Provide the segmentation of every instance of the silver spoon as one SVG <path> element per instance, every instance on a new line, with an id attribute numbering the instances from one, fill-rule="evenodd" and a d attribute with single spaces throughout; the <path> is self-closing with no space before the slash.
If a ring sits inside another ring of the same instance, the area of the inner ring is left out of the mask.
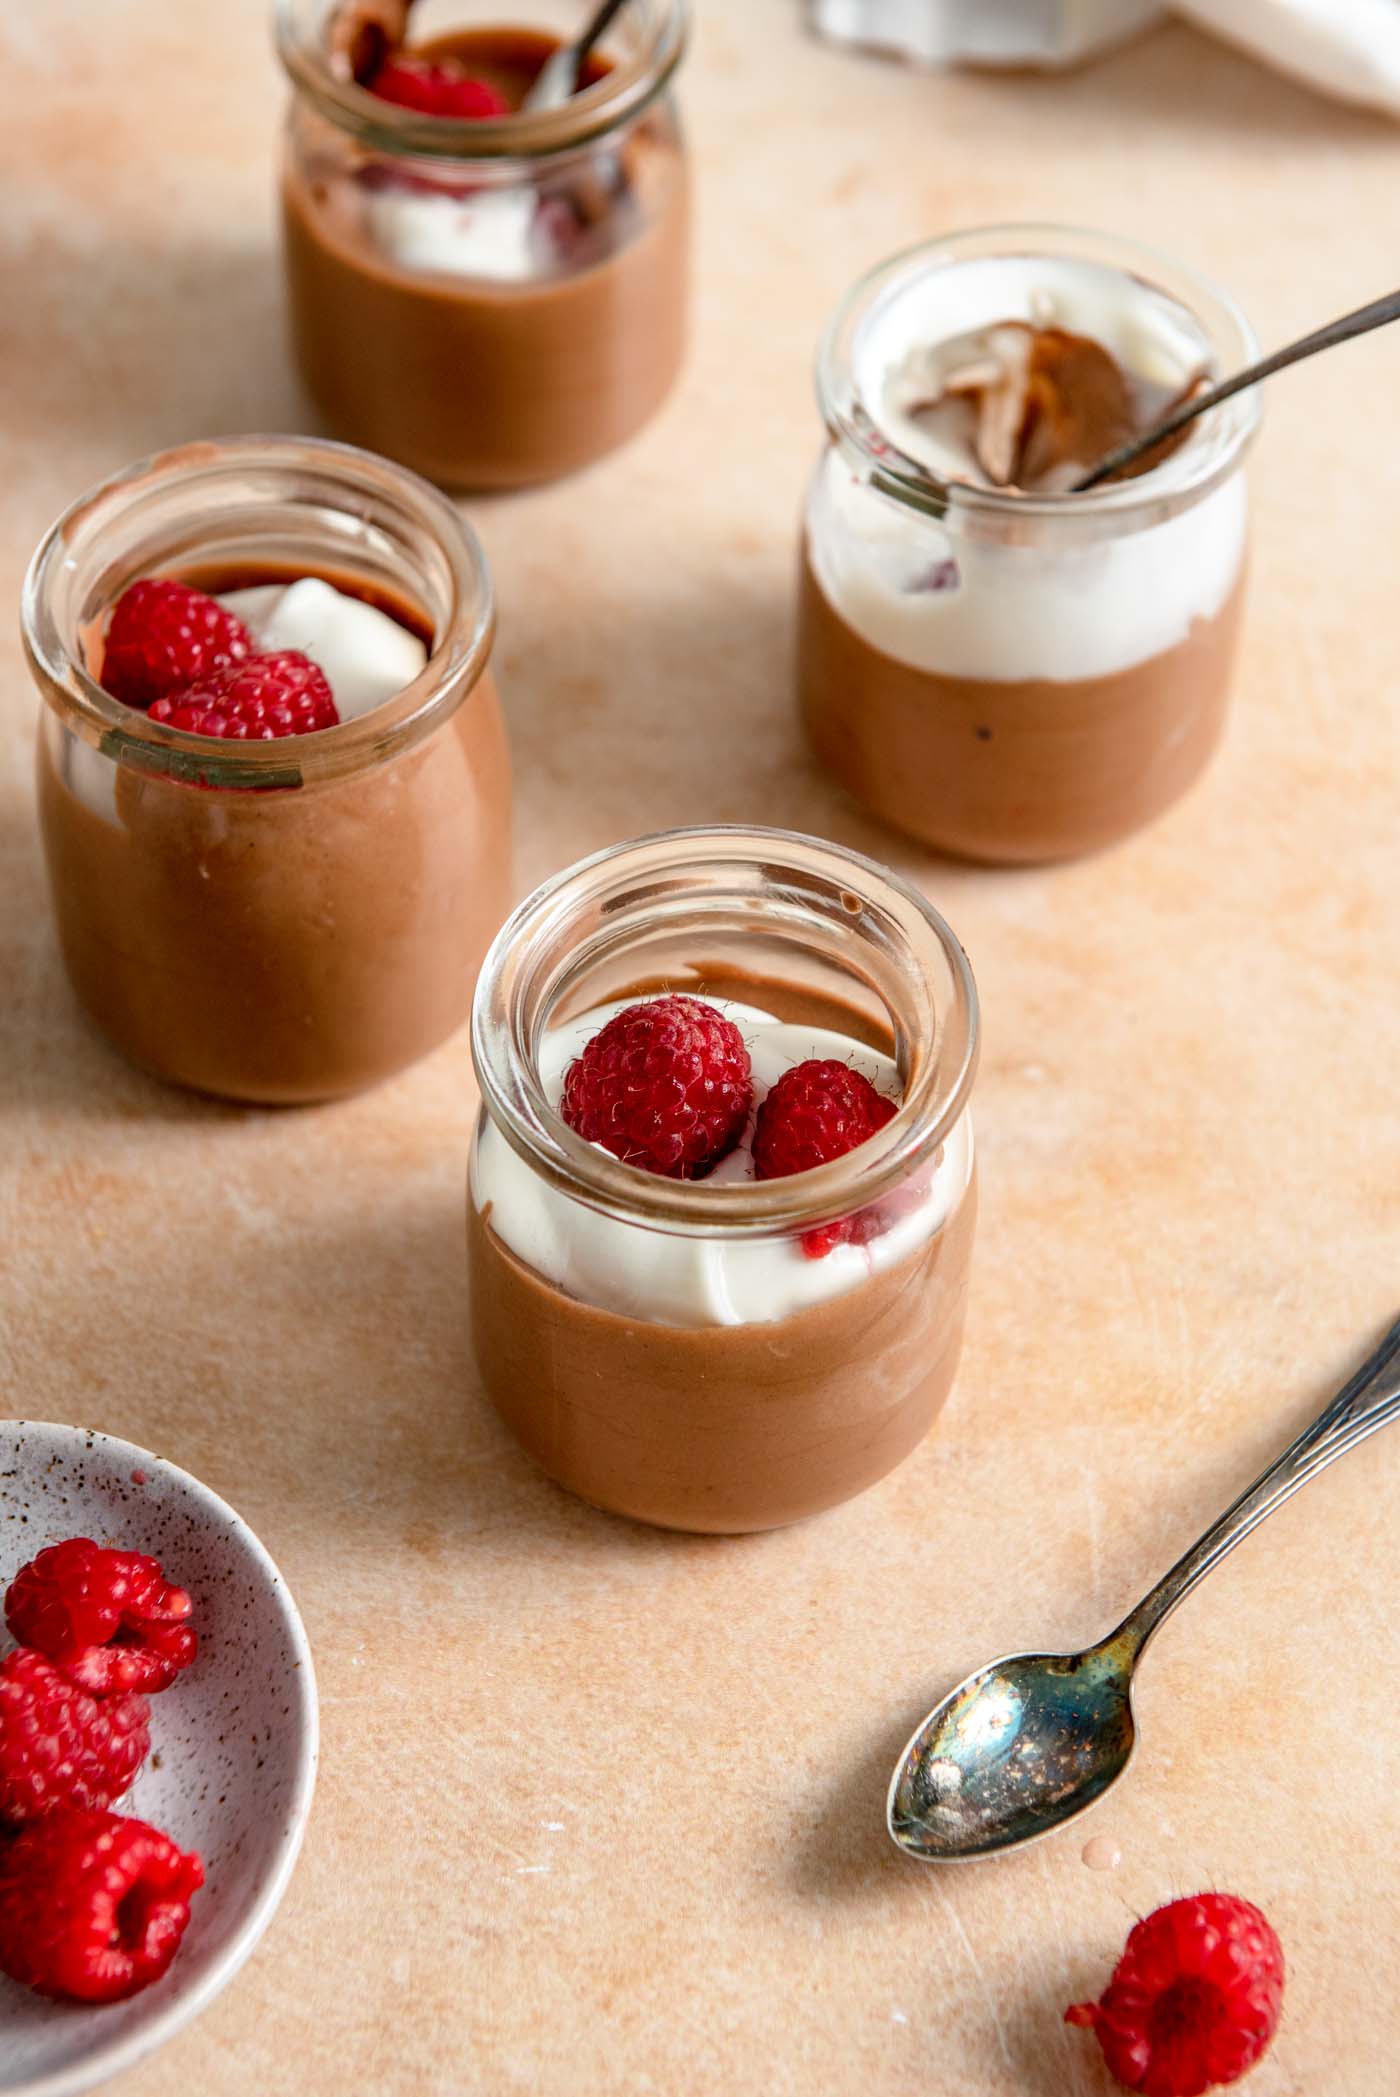
<path id="1" fill-rule="evenodd" d="M 1005 1657 L 971 1675 L 927 1716 L 907 1746 L 893 1776 L 886 1813 L 894 1841 L 910 1855 L 928 1861 L 963 1861 L 1013 1849 L 1049 1833 L 1092 1806 L 1124 1772 L 1133 1752 L 1135 1732 L 1130 1696 L 1133 1673 L 1150 1638 L 1181 1601 L 1246 1535 L 1315 1474 L 1400 1414 L 1400 1326 L 1398 1319 L 1375 1352 L 1317 1418 L 1225 1512 L 1109 1636 L 1086 1652 L 1070 1655 L 1020 1654 Z"/>
<path id="2" fill-rule="evenodd" d="M 532 84 L 521 105 L 523 111 L 534 112 L 562 105 L 577 92 L 580 71 L 584 61 L 627 0 L 603 0 L 579 37 L 554 52 Z"/>
<path id="3" fill-rule="evenodd" d="M 1329 348 L 1400 318 L 1400 292 L 1392 292 L 1293 342 L 1173 409 L 1153 426 L 1110 452 L 1072 487 L 1071 493 L 1088 492 L 1199 416 L 1278 371 Z"/>

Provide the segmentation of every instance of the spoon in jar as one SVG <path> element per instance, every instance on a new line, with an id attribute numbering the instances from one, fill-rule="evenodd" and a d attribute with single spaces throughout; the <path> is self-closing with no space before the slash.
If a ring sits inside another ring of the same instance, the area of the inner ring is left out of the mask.
<path id="1" fill-rule="evenodd" d="M 894 1773 L 887 1805 L 888 1830 L 901 1850 L 926 1862 L 967 1861 L 1014 1849 L 1048 1834 L 1096 1803 L 1127 1768 L 1136 1738 L 1130 1698 L 1133 1673 L 1152 1635 L 1197 1583 L 1270 1513 L 1331 1462 L 1400 1414 L 1400 1326 L 1398 1319 L 1377 1349 L 1317 1418 L 1205 1533 L 1111 1634 L 1096 1646 L 1074 1655 L 1016 1654 L 997 1661 L 970 1676 L 934 1709 L 915 1732 Z"/>
<path id="2" fill-rule="evenodd" d="M 564 104 L 577 92 L 582 64 L 627 0 L 603 0 L 580 36 L 552 54 L 524 97 L 521 107 L 526 112 L 545 110 Z"/>
<path id="3" fill-rule="evenodd" d="M 1400 292 L 1392 292 L 1279 349 L 1224 381 L 1180 403 L 1149 428 L 1116 448 L 1073 484 L 1070 493 L 1087 492 L 1111 478 L 1199 416 L 1278 371 L 1332 347 L 1400 318 Z"/>

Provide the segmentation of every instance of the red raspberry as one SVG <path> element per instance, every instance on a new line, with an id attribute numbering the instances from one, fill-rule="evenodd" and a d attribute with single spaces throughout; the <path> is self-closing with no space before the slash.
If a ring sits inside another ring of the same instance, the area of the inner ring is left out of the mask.
<path id="1" fill-rule="evenodd" d="M 0 1821 L 14 1828 L 66 1809 L 105 1807 L 127 1790 L 149 1752 L 149 1707 L 143 1697 L 130 1695 L 99 1702 L 76 1685 L 46 1659 L 26 1649 L 11 1651 L 0 1664 Z"/>
<path id="2" fill-rule="evenodd" d="M 859 1146 L 890 1120 L 897 1108 L 859 1072 L 838 1060 L 810 1059 L 787 1070 L 769 1092 L 758 1111 L 752 1149 L 756 1179 L 787 1177 L 833 1161 Z M 888 1219 L 876 1210 L 814 1228 L 802 1235 L 802 1249 L 809 1258 L 821 1258 L 842 1243 L 867 1243 L 888 1227 Z"/>
<path id="3" fill-rule="evenodd" d="M 1099 2003 L 1078 2003 L 1066 2011 L 1066 2022 L 1095 2029 L 1109 2070 L 1124 2087 L 1148 2097 L 1197 2097 L 1211 2087 L 1235 2082 L 1256 2064 L 1273 2039 L 1281 2013 L 1284 1978 L 1283 1951 L 1274 1930 L 1257 1907 L 1237 1897 L 1212 1892 L 1173 1901 L 1134 1926 L 1108 1987 Z"/>
<path id="4" fill-rule="evenodd" d="M 129 586 L 115 605 L 107 630 L 101 680 L 108 693 L 130 705 L 142 708 L 215 672 L 252 657 L 255 643 L 244 622 L 203 592 L 174 580 L 146 579 Z"/>
<path id="5" fill-rule="evenodd" d="M 199 734 L 224 739 L 269 739 L 317 731 L 337 725 L 340 718 L 328 683 L 321 669 L 300 652 L 288 650 L 257 656 L 204 677 L 179 694 L 156 701 L 149 710 L 150 719 Z"/>
<path id="6" fill-rule="evenodd" d="M 700 1178 L 734 1147 L 744 1130 L 752 1098 L 750 1057 L 738 1028 L 712 1005 L 689 995 L 666 995 L 632 1005 L 612 1017 L 570 1065 L 565 1077 L 560 1113 L 571 1129 L 628 1163 L 656 1174 L 679 1179 Z"/>
<path id="7" fill-rule="evenodd" d="M 154 1693 L 164 1689 L 194 1660 L 198 1640 L 188 1621 L 193 1607 L 189 1593 L 169 1583 L 156 1559 L 131 1552 L 102 1548 L 90 1539 L 78 1537 L 45 1549 L 16 1576 L 5 1598 L 5 1620 L 14 1638 L 47 1657 L 76 1683 L 95 1696 L 132 1691 Z"/>
<path id="8" fill-rule="evenodd" d="M 189 1919 L 189 1902 L 205 1877 L 199 1856 L 181 1852 L 168 1837 L 138 1819 L 98 1811 L 61 1814 L 22 1834 L 0 1852 L 0 1971 L 46 1996 L 107 2003 L 131 1996 L 162 1976 L 172 1961 Z"/>
<path id="9" fill-rule="evenodd" d="M 402 54 L 386 60 L 369 81 L 369 92 L 393 104 L 434 116 L 470 120 L 496 119 L 511 113 L 511 104 L 491 83 L 469 75 L 459 62 L 451 59 L 434 60 Z"/>

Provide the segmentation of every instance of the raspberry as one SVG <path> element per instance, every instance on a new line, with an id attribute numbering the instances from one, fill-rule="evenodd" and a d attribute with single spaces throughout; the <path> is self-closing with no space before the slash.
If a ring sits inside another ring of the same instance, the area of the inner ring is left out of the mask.
<path id="1" fill-rule="evenodd" d="M 1257 1907 L 1232 1895 L 1206 1893 L 1165 1904 L 1134 1927 L 1101 2001 L 1076 2004 L 1065 2012 L 1067 2022 L 1095 2030 L 1110 2072 L 1126 2088 L 1149 2097 L 1197 2097 L 1211 2087 L 1235 2082 L 1256 2064 L 1272 2040 L 1281 2014 L 1284 1979 L 1283 1951 L 1274 1930 Z"/>
<path id="2" fill-rule="evenodd" d="M 116 603 L 107 629 L 101 680 L 106 690 L 124 703 L 142 708 L 219 670 L 248 659 L 254 652 L 254 642 L 244 622 L 203 592 L 174 580 L 146 579 L 131 585 Z"/>
<path id="3" fill-rule="evenodd" d="M 11 1651 L 0 1664 L 0 1821 L 16 1828 L 67 1808 L 104 1808 L 127 1790 L 149 1752 L 148 1706 L 143 1697 L 131 1695 L 100 1702 L 78 1687 L 46 1659 L 26 1649 Z"/>
<path id="4" fill-rule="evenodd" d="M 560 1112 L 571 1129 L 626 1162 L 659 1175 L 680 1179 L 700 1178 L 734 1147 L 744 1130 L 752 1098 L 750 1057 L 738 1028 L 712 1005 L 688 995 L 666 995 L 632 1005 L 615 1015 L 590 1041 L 566 1071 Z"/>
<path id="5" fill-rule="evenodd" d="M 337 725 L 340 718 L 328 682 L 319 667 L 298 651 L 288 650 L 253 657 L 249 661 L 212 672 L 177 695 L 157 700 L 148 711 L 152 720 L 218 739 L 269 739 L 317 731 Z"/>
<path id="6" fill-rule="evenodd" d="M 368 83 L 370 92 L 392 104 L 435 116 L 469 120 L 495 119 L 511 113 L 511 105 L 491 83 L 469 75 L 455 59 L 435 60 L 400 54 L 381 65 Z"/>
<path id="7" fill-rule="evenodd" d="M 755 1175 L 760 1180 L 784 1177 L 816 1168 L 853 1150 L 884 1126 L 896 1111 L 895 1103 L 880 1094 L 860 1072 L 837 1060 L 810 1059 L 787 1070 L 769 1092 L 758 1111 L 752 1147 Z M 866 1243 L 888 1227 L 888 1220 L 875 1210 L 811 1229 L 802 1235 L 802 1249 L 809 1258 L 821 1258 L 842 1243 Z"/>
<path id="8" fill-rule="evenodd" d="M 61 1814 L 18 1836 L 0 1855 L 0 1971 L 47 1996 L 108 2003 L 134 1994 L 162 1976 L 173 1959 L 189 1919 L 189 1901 L 204 1879 L 198 1855 L 182 1853 L 168 1837 L 138 1819 L 97 1811 Z"/>
<path id="9" fill-rule="evenodd" d="M 88 1538 L 77 1538 L 49 1547 L 18 1573 L 5 1598 L 5 1620 L 15 1639 L 43 1654 L 83 1689 L 96 1696 L 132 1691 L 154 1693 L 164 1689 L 194 1660 L 198 1640 L 188 1621 L 193 1607 L 189 1594 L 169 1583 L 155 1558 L 101 1547 Z"/>

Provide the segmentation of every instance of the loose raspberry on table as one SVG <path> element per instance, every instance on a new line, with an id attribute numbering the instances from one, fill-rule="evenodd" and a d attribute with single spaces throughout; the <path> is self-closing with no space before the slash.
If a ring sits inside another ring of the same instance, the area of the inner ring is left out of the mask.
<path id="1" fill-rule="evenodd" d="M 433 116 L 480 121 L 509 115 L 512 105 L 491 83 L 468 74 L 460 62 L 450 59 L 435 60 L 401 54 L 382 63 L 368 83 L 370 93 L 393 104 Z"/>
<path id="2" fill-rule="evenodd" d="M 761 1180 L 783 1177 L 813 1169 L 844 1155 L 869 1139 L 894 1116 L 896 1104 L 878 1092 L 863 1074 L 835 1059 L 810 1059 L 787 1070 L 769 1092 L 758 1111 L 752 1149 L 756 1177 Z M 840 1244 L 869 1242 L 888 1226 L 879 1210 L 871 1210 L 808 1230 L 801 1239 L 807 1257 L 822 1258 Z"/>
<path id="3" fill-rule="evenodd" d="M 1284 1979 L 1284 1954 L 1274 1930 L 1257 1906 L 1234 1896 L 1212 1892 L 1178 1900 L 1158 1909 L 1135 1926 L 1101 2001 L 1074 2005 L 1065 2012 L 1067 2022 L 1095 2030 L 1109 2070 L 1124 2087 L 1147 2097 L 1198 2097 L 1210 2088 L 1234 2083 L 1257 2063 L 1273 2039 L 1281 2014 Z"/>
<path id="4" fill-rule="evenodd" d="M 738 1027 L 708 1002 L 678 993 L 635 1003 L 617 1014 L 591 1039 L 566 1072 L 560 1111 L 567 1124 L 587 1140 L 600 1145 L 625 1162 L 661 1176 L 694 1180 L 711 1170 L 737 1143 L 746 1125 L 752 1099 L 751 1060 Z"/>
<path id="5" fill-rule="evenodd" d="M 127 1695 L 100 1701 L 89 1695 L 40 1654 L 22 1648 L 9 1652 L 0 1664 L 0 1824 L 13 1829 L 74 1808 L 106 1808 L 127 1790 L 149 1753 L 149 1708 L 143 1696 Z"/>
<path id="6" fill-rule="evenodd" d="M 319 731 L 337 725 L 340 718 L 328 682 L 320 668 L 299 651 L 288 650 L 257 656 L 204 677 L 179 694 L 156 701 L 149 709 L 149 719 L 205 736 L 237 740 L 264 740 Z"/>
<path id="7" fill-rule="evenodd" d="M 255 653 L 253 639 L 244 622 L 205 593 L 174 580 L 148 578 L 130 585 L 113 608 L 105 639 L 101 681 L 106 690 L 124 703 L 143 708 L 219 670 L 249 659 Z"/>
<path id="8" fill-rule="evenodd" d="M 130 1996 L 157 1980 L 170 1965 L 189 1921 L 189 1902 L 205 1878 L 199 1856 L 181 1852 L 170 1838 L 138 1819 L 96 1811 L 61 1814 L 26 1831 L 0 1850 L 0 1971 L 44 1995 L 90 2002 L 111 2002 Z"/>
<path id="9" fill-rule="evenodd" d="M 188 1592 L 169 1583 L 157 1559 L 137 1553 L 100 1547 L 91 1539 L 77 1537 L 45 1549 L 15 1577 L 5 1597 L 5 1620 L 14 1638 L 48 1658 L 81 1687 L 97 1697 L 132 1691 L 154 1693 L 164 1689 L 196 1658 L 197 1637 L 189 1621 L 193 1606 Z"/>

